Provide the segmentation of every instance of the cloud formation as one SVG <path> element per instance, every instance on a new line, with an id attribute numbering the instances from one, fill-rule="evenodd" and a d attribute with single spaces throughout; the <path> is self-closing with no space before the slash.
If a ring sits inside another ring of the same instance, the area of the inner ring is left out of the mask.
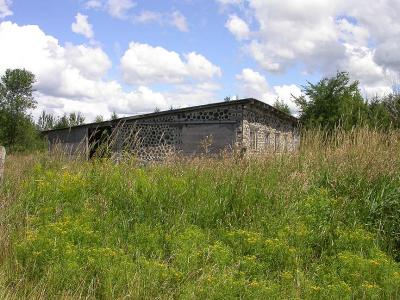
<path id="1" fill-rule="evenodd" d="M 107 10 L 111 16 L 122 19 L 126 17 L 126 13 L 132 8 L 137 5 L 131 0 L 108 0 L 107 3 Z"/>
<path id="2" fill-rule="evenodd" d="M 258 72 L 253 70 L 249 68 L 244 68 L 240 74 L 236 75 L 236 78 L 239 84 L 240 92 L 247 97 L 252 97 L 263 101 L 271 105 L 278 99 L 282 101 L 288 105 L 292 113 L 297 113 L 297 108 L 293 100 L 293 96 L 297 97 L 301 95 L 301 89 L 296 85 L 292 84 L 290 85 L 270 86 L 266 78 Z"/>
<path id="3" fill-rule="evenodd" d="M 168 25 L 174 27 L 182 32 L 188 32 L 189 28 L 186 17 L 180 12 L 176 10 L 172 12 L 160 12 L 148 10 L 144 10 L 139 13 L 134 15 L 132 19 L 134 23 L 141 23 L 146 24 L 157 23 L 162 26 Z"/>
<path id="4" fill-rule="evenodd" d="M 115 18 L 121 19 L 125 19 L 128 18 L 128 12 L 137 5 L 136 4 L 135 2 L 131 0 L 90 0 L 85 3 L 85 7 L 88 9 L 92 9 L 103 10 L 107 12 L 110 15 Z"/>
<path id="5" fill-rule="evenodd" d="M 209 80 L 213 77 L 220 74 L 220 69 L 212 64 L 202 55 L 192 52 L 182 57 L 177 53 L 158 47 L 152 47 L 145 44 L 130 43 L 142 59 L 139 72 L 135 76 L 147 83 L 163 81 L 168 75 L 176 79 L 179 84 L 162 93 L 154 91 L 137 80 L 132 83 L 137 83 L 132 89 L 124 88 L 115 80 L 109 79 L 107 75 L 112 65 L 108 56 L 100 47 L 69 44 L 61 45 L 58 40 L 42 31 L 39 26 L 33 25 L 20 26 L 11 22 L 1 22 L 0 27 L 0 40 L 4 43 L 0 49 L 0 75 L 8 68 L 24 68 L 33 72 L 36 76 L 37 81 L 35 85 L 38 108 L 33 114 L 37 115 L 43 109 L 59 115 L 65 112 L 81 111 L 90 122 L 96 115 L 100 114 L 107 117 L 114 111 L 122 116 L 153 111 L 155 107 L 162 109 L 168 109 L 170 105 L 177 107 L 199 104 L 208 102 L 215 97 L 215 91 L 220 88 Z M 164 78 L 156 69 L 152 59 L 154 54 L 160 55 L 159 60 L 163 64 L 172 57 L 178 64 L 178 69 L 171 65 L 166 66 Z M 140 53 L 141 49 L 150 49 L 146 59 L 146 53 Z M 196 80 L 195 84 L 186 81 L 191 79 Z"/>
<path id="6" fill-rule="evenodd" d="M 239 40 L 244 40 L 249 38 L 250 36 L 250 30 L 246 22 L 240 18 L 236 15 L 231 15 L 225 24 L 225 27 Z"/>
<path id="7" fill-rule="evenodd" d="M 131 42 L 128 48 L 121 59 L 121 68 L 124 79 L 126 83 L 135 84 L 174 83 L 181 83 L 193 80 L 202 81 L 211 79 L 216 76 L 221 76 L 221 69 L 213 64 L 202 55 L 195 52 L 191 52 L 183 56 L 174 51 L 170 51 L 161 47 L 156 47 L 146 44 Z"/>
<path id="8" fill-rule="evenodd" d="M 10 0 L 0 0 L 0 19 L 4 18 L 8 16 L 11 16 L 13 13 L 10 8 L 12 3 L 12 1 Z"/>
<path id="9" fill-rule="evenodd" d="M 84 36 L 89 39 L 92 39 L 94 35 L 92 26 L 88 21 L 88 17 L 89 16 L 78 13 L 75 17 L 75 21 L 71 26 L 72 31 L 78 34 L 80 34 Z"/>
<path id="10" fill-rule="evenodd" d="M 233 35 L 240 41 L 245 52 L 256 61 L 261 68 L 268 72 L 277 73 L 284 73 L 296 66 L 302 65 L 305 73 L 319 73 L 323 75 L 332 75 L 338 70 L 344 70 L 349 71 L 352 78 L 360 80 L 362 88 L 367 94 L 385 91 L 390 91 L 393 74 L 400 72 L 400 59 L 396 52 L 400 45 L 400 2 L 396 0 L 368 1 L 352 0 L 325 1 L 317 0 L 272 0 L 268 1 L 254 0 L 217 0 L 222 6 L 238 7 L 235 15 L 228 15 L 226 26 Z M 251 38 L 247 40 L 249 33 L 247 24 L 236 14 L 242 14 L 252 21 L 252 27 Z"/>

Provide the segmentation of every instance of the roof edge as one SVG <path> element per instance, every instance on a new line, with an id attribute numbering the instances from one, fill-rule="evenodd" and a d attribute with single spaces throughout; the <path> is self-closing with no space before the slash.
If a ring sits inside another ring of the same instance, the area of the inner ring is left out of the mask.
<path id="1" fill-rule="evenodd" d="M 101 122 L 95 122 L 83 124 L 75 126 L 44 130 L 40 132 L 45 133 L 54 131 L 70 129 L 75 128 L 81 128 L 97 126 L 111 126 L 122 121 L 126 121 L 146 118 L 150 117 L 161 116 L 175 113 L 179 113 L 201 109 L 220 107 L 228 106 L 237 104 L 241 105 L 246 104 L 257 104 L 267 109 L 284 118 L 296 123 L 299 122 L 297 118 L 284 112 L 279 110 L 272 106 L 264 102 L 254 98 L 244 98 L 242 99 L 212 103 L 194 106 L 163 111 L 143 114 L 120 118 L 114 120 L 110 120 Z"/>

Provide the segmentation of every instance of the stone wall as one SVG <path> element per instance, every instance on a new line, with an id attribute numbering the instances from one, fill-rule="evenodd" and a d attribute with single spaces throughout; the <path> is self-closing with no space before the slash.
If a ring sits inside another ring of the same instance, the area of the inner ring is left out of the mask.
<path id="1" fill-rule="evenodd" d="M 50 148 L 62 146 L 64 152 L 71 154 L 84 153 L 90 157 L 105 145 L 108 150 L 106 155 L 120 155 L 124 153 L 131 153 L 144 160 L 161 160 L 172 154 L 179 153 L 187 155 L 197 155 L 204 152 L 217 154 L 224 150 L 245 149 L 247 153 L 275 152 L 290 151 L 296 149 L 299 141 L 296 129 L 296 120 L 288 116 L 281 115 L 268 105 L 253 99 L 245 99 L 238 101 L 185 109 L 155 113 L 136 117 L 121 119 L 118 125 L 114 122 L 104 122 L 100 124 L 88 124 L 84 126 L 52 131 L 46 133 L 50 143 Z M 106 129 L 112 143 L 102 141 L 104 136 L 100 134 L 92 136 L 98 130 Z"/>
<path id="2" fill-rule="evenodd" d="M 204 143 L 211 139 L 212 143 L 208 149 L 211 153 L 218 153 L 226 148 L 231 150 L 242 138 L 241 122 L 242 116 L 242 105 L 231 105 L 222 107 L 167 113 L 139 119 L 126 120 L 118 130 L 116 152 L 124 151 L 133 153 L 142 159 L 151 160 L 155 160 L 162 159 L 172 153 L 182 153 L 187 155 L 198 154 L 204 150 Z"/>
<path id="3" fill-rule="evenodd" d="M 116 129 L 117 131 L 116 147 L 115 148 L 116 152 L 124 152 L 131 153 L 145 160 L 160 160 L 172 154 L 178 149 L 182 142 L 181 137 L 181 133 L 178 127 L 176 126 L 165 123 L 138 123 L 126 123 Z"/>
<path id="4" fill-rule="evenodd" d="M 295 122 L 277 116 L 274 112 L 269 112 L 256 107 L 249 106 L 244 109 L 243 114 L 243 140 L 242 144 L 248 153 L 275 152 L 293 151 L 298 148 L 299 138 Z"/>

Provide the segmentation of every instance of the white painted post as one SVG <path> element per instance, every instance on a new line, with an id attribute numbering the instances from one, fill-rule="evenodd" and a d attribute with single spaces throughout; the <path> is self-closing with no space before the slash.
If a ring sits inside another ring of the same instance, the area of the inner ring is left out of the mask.
<path id="1" fill-rule="evenodd" d="M 4 176 L 4 168 L 6 155 L 6 151 L 4 147 L 2 146 L 0 146 L 0 184 L 2 183 Z"/>

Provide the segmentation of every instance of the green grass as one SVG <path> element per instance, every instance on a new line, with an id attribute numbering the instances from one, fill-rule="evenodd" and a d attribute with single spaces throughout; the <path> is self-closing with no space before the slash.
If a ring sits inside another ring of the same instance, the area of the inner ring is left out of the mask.
<path id="1" fill-rule="evenodd" d="M 294 299 L 396 299 L 400 297 L 400 156 L 400 135 L 396 132 L 382 133 L 360 129 L 350 133 L 338 132 L 329 139 L 319 132 L 310 133 L 304 138 L 300 153 L 261 157 L 239 160 L 234 157 L 215 160 L 203 158 L 190 161 L 172 161 L 166 164 L 141 167 L 130 159 L 117 165 L 107 160 L 68 162 L 42 154 L 38 156 L 9 156 L 6 181 L 1 189 L 0 236 L 0 298 L 46 298 L 219 299 Z"/>

